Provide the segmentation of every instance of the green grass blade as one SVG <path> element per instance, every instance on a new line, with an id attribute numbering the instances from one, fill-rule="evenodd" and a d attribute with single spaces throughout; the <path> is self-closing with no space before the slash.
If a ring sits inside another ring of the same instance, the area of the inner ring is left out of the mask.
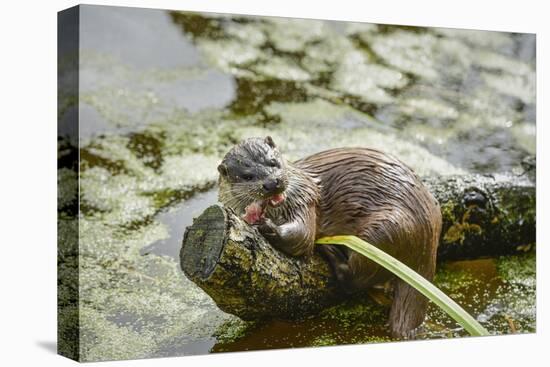
<path id="1" fill-rule="evenodd" d="M 318 244 L 327 244 L 344 245 L 361 254 L 385 268 L 406 282 L 417 290 L 437 305 L 468 331 L 472 336 L 480 336 L 489 335 L 488 331 L 482 326 L 469 314 L 454 301 L 423 277 L 401 262 L 381 250 L 370 244 L 355 236 L 332 236 L 320 238 L 315 242 Z"/>

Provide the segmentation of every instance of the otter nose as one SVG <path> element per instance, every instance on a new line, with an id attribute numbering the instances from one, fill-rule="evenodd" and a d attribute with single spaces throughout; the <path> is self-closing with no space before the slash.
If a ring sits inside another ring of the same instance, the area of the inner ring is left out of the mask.
<path id="1" fill-rule="evenodd" d="M 263 184 L 263 189 L 268 193 L 270 193 L 277 190 L 281 188 L 281 180 L 278 178 L 270 178 L 266 180 L 265 180 Z"/>

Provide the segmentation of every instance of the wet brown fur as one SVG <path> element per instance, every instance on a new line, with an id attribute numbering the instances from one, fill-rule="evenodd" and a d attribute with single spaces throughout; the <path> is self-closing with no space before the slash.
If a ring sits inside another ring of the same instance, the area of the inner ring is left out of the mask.
<path id="1" fill-rule="evenodd" d="M 339 148 L 321 152 L 292 163 L 285 161 L 281 170 L 286 176 L 286 200 L 280 207 L 268 209 L 266 213 L 268 224 L 260 225 L 259 229 L 274 246 L 294 257 L 313 254 L 315 238 L 336 235 L 356 235 L 402 261 L 431 282 L 435 271 L 437 246 L 441 229 L 441 213 L 438 203 L 411 169 L 399 160 L 378 150 L 363 148 Z M 392 279 L 391 274 L 363 256 L 353 251 L 344 250 L 339 246 L 318 246 L 319 250 L 328 258 L 337 276 L 348 291 L 362 290 Z M 392 335 L 397 337 L 412 336 L 415 330 L 424 320 L 427 307 L 427 299 L 403 281 L 396 279 L 389 321 Z M 221 174 L 220 179 L 220 201 L 227 205 L 233 206 L 228 191 L 230 186 Z M 262 144 L 257 138 L 251 142 Z"/>

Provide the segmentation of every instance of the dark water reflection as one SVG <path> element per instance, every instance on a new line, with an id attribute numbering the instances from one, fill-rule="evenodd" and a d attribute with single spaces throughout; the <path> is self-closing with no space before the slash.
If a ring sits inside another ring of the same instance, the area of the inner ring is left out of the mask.
<path id="1" fill-rule="evenodd" d="M 178 29 L 170 22 L 170 14 L 163 10 L 116 7 L 88 6 L 81 14 L 81 47 L 86 50 L 92 50 L 109 55 L 125 63 L 143 70 L 154 68 L 166 69 L 171 68 L 195 66 L 201 64 L 201 56 L 190 40 L 182 36 Z"/>
<path id="2" fill-rule="evenodd" d="M 199 215 L 209 206 L 217 202 L 217 188 L 203 193 L 199 193 L 195 195 L 190 199 L 166 212 L 163 212 L 155 218 L 168 227 L 170 232 L 168 238 L 161 240 L 143 248 L 142 253 L 143 255 L 151 253 L 171 257 L 177 260 L 179 259 L 179 253 L 184 232 L 186 227 L 192 224 L 193 218 Z"/>
<path id="3" fill-rule="evenodd" d="M 189 38 L 182 35 L 179 29 L 171 22 L 169 13 L 161 10 L 117 7 L 85 6 L 81 14 L 81 31 L 80 46 L 83 53 L 80 72 L 80 89 L 82 96 L 80 108 L 83 112 L 80 135 L 82 140 L 109 132 L 128 133 L 141 129 L 149 123 L 170 116 L 174 110 L 185 110 L 193 113 L 206 108 L 222 108 L 234 97 L 234 82 L 231 76 L 209 67 Z"/>

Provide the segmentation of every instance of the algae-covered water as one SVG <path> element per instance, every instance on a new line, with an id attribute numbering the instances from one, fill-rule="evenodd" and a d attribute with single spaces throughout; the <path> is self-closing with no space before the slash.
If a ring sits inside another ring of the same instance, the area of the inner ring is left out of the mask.
<path id="1" fill-rule="evenodd" d="M 521 161 L 535 154 L 535 35 L 275 18 L 262 18 L 81 5 L 80 24 L 80 99 L 61 93 L 59 125 L 69 124 L 78 112 L 80 120 L 80 173 L 61 164 L 58 171 L 60 218 L 60 273 L 78 268 L 80 285 L 60 282 L 61 306 L 69 293 L 77 291 L 81 300 L 77 311 L 61 307 L 61 311 L 80 322 L 79 351 L 86 361 L 197 354 L 212 352 L 388 341 L 383 295 L 378 302 L 347 303 L 325 311 L 319 316 L 302 322 L 244 322 L 219 310 L 210 298 L 183 275 L 176 260 L 184 229 L 204 208 L 216 201 L 217 165 L 226 150 L 245 137 L 270 135 L 290 161 L 327 148 L 342 146 L 365 146 L 378 148 L 398 156 L 422 175 L 438 175 L 521 171 Z M 435 283 L 471 313 L 493 334 L 535 331 L 535 254 L 520 256 L 440 264 Z M 433 306 L 419 338 L 437 338 L 467 335 L 454 322 Z M 68 155 L 78 142 L 60 138 L 60 155 Z M 68 208 L 80 199 L 79 226 Z M 79 256 L 70 251 L 73 235 L 79 234 Z M 61 73 L 60 82 L 73 76 Z M 60 350 L 72 348 L 60 341 Z"/>

